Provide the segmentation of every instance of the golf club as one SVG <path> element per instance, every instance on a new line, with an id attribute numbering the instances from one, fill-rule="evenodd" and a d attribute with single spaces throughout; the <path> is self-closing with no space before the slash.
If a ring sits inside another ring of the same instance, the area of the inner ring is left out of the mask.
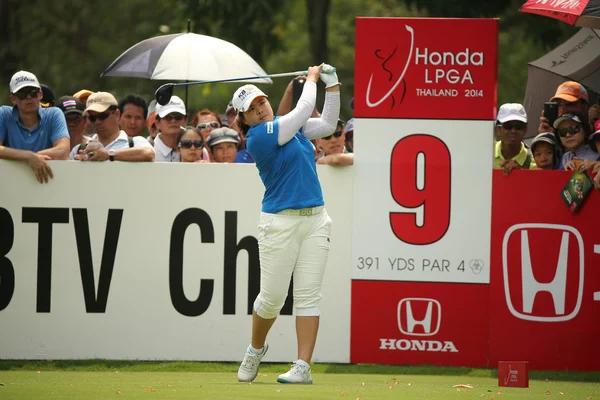
<path id="1" fill-rule="evenodd" d="M 169 102 L 172 96 L 174 87 L 215 83 L 233 82 L 236 81 L 257 79 L 266 78 L 272 78 L 307 75 L 308 71 L 297 71 L 293 72 L 283 73 L 276 74 L 238 78 L 204 81 L 199 81 L 180 83 L 169 83 L 162 85 L 156 90 L 155 95 L 158 104 L 165 105 Z M 329 71 L 324 73 L 332 73 L 337 71 L 334 67 Z"/>

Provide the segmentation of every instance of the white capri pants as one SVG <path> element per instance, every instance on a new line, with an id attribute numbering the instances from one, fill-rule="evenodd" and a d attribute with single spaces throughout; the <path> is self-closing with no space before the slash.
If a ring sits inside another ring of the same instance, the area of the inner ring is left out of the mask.
<path id="1" fill-rule="evenodd" d="M 286 299 L 291 278 L 293 273 L 294 284 L 293 291 L 295 312 L 296 316 L 320 316 L 321 287 L 330 247 L 331 220 L 323 206 L 297 210 L 284 210 L 277 214 L 261 213 L 258 229 L 258 240 L 261 269 L 261 283 L 260 292 L 254 303 L 254 309 L 261 318 L 270 319 L 277 317 Z"/>

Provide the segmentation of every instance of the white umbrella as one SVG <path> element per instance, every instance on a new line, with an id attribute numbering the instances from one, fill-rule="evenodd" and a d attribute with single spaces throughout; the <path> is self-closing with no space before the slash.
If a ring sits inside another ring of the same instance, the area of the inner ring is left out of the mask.
<path id="1" fill-rule="evenodd" d="M 160 36 L 148 39 L 134 45 L 122 54 L 103 72 L 100 76 L 133 77 L 160 80 L 204 81 L 268 75 L 257 62 L 244 51 L 232 43 L 214 37 L 192 33 L 182 33 Z M 260 79 L 244 80 L 240 82 L 266 83 L 272 83 L 272 79 L 266 78 Z"/>
<path id="2" fill-rule="evenodd" d="M 138 77 L 156 80 L 196 80 L 194 81 L 227 79 L 239 77 L 267 75 L 257 62 L 244 51 L 232 43 L 214 37 L 192 33 L 184 33 L 160 36 L 144 40 L 131 47 L 120 56 L 103 72 L 102 76 Z M 251 80 L 260 83 L 272 83 L 270 78 Z"/>

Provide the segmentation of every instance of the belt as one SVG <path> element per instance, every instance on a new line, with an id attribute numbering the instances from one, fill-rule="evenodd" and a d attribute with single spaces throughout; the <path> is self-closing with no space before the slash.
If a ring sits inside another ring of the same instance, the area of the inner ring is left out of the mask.
<path id="1" fill-rule="evenodd" d="M 320 206 L 316 207 L 312 207 L 299 209 L 286 209 L 279 212 L 277 214 L 283 215 L 304 216 L 309 216 L 316 215 L 320 213 L 321 213 L 324 208 L 324 206 Z"/>

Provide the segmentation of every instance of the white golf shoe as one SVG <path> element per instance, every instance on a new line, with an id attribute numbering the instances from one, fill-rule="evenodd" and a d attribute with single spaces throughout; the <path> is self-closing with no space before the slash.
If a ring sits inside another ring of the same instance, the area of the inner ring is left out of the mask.
<path id="1" fill-rule="evenodd" d="M 277 382 L 281 383 L 296 384 L 312 384 L 313 382 L 312 377 L 310 371 L 311 370 L 309 365 L 303 361 L 299 360 L 293 362 L 291 369 L 287 372 L 278 376 Z"/>
<path id="2" fill-rule="evenodd" d="M 256 377 L 258 373 L 260 363 L 262 359 L 266 353 L 269 347 L 267 343 L 265 343 L 262 353 L 257 355 L 251 352 L 249 346 L 243 360 L 238 370 L 238 381 L 243 382 L 252 382 Z"/>

